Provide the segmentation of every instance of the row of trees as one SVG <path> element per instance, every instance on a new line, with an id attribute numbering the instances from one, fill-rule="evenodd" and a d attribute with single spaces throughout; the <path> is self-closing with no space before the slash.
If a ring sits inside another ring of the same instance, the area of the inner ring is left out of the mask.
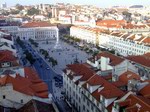
<path id="1" fill-rule="evenodd" d="M 32 55 L 28 50 L 25 50 L 24 54 L 26 55 L 26 59 L 30 62 L 31 66 L 35 61 L 35 60 Z M 21 40 L 20 40 L 19 36 L 16 40 L 17 44 L 19 44 L 19 46 L 23 49 L 25 49 L 25 45 L 23 41 Z"/>
<path id="2" fill-rule="evenodd" d="M 67 40 L 73 40 L 71 41 L 80 43 L 82 41 L 78 38 L 76 38 L 72 36 L 66 35 L 64 35 L 64 38 Z"/>
<path id="3" fill-rule="evenodd" d="M 30 38 L 29 41 L 30 43 L 36 47 L 38 47 L 38 43 L 34 41 L 34 40 Z"/>
<path id="4" fill-rule="evenodd" d="M 41 12 L 39 10 L 34 8 L 33 6 L 31 9 L 27 10 L 27 15 L 37 15 Z"/>
<path id="5" fill-rule="evenodd" d="M 31 53 L 27 50 L 23 53 L 26 55 L 26 59 L 30 62 L 31 65 L 36 61 L 33 57 Z"/>
<path id="6" fill-rule="evenodd" d="M 49 63 L 53 64 L 52 65 L 52 67 L 57 65 L 58 64 L 57 60 L 56 60 L 52 57 L 50 57 L 47 51 L 43 49 L 40 49 L 40 53 L 44 55 L 45 59 L 48 59 Z"/>
<path id="7" fill-rule="evenodd" d="M 21 40 L 20 39 L 18 36 L 16 40 L 17 44 L 19 44 L 19 45 L 23 50 L 25 47 L 24 42 Z"/>

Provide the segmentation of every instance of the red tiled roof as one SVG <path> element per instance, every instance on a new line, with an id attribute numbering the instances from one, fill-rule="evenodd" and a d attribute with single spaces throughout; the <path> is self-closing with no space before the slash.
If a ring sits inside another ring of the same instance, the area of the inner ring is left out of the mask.
<path id="1" fill-rule="evenodd" d="M 41 22 L 30 22 L 23 25 L 20 27 L 24 28 L 37 27 L 46 27 L 55 26 L 51 24 L 51 23 L 43 21 L 39 21 Z"/>
<path id="2" fill-rule="evenodd" d="M 90 78 L 87 82 L 90 86 L 100 85 L 104 86 L 102 85 L 107 82 L 107 81 L 100 76 L 98 75 L 94 75 L 94 76 Z"/>
<path id="3" fill-rule="evenodd" d="M 7 50 L 3 50 L 1 51 L 0 52 L 0 62 L 9 62 L 17 60 L 17 59 L 13 54 L 13 52 Z"/>
<path id="4" fill-rule="evenodd" d="M 42 81 L 39 77 L 36 71 L 33 69 L 29 67 L 24 67 L 24 69 L 25 77 L 36 82 L 37 81 L 39 80 Z"/>
<path id="5" fill-rule="evenodd" d="M 80 81 L 85 81 L 89 79 L 90 77 L 94 75 L 94 71 L 90 69 L 86 66 L 83 64 L 73 64 L 71 65 L 67 65 L 67 68 L 74 72 L 75 74 L 72 75 L 77 76 L 82 76 L 80 80 L 79 78 Z"/>
<path id="6" fill-rule="evenodd" d="M 140 76 L 139 75 L 135 73 L 130 71 L 127 71 L 125 72 L 119 76 L 119 80 L 127 84 L 128 84 L 128 81 L 132 79 L 140 80 Z"/>
<path id="7" fill-rule="evenodd" d="M 48 86 L 41 80 L 33 74 L 31 73 L 33 72 L 28 72 L 28 75 L 25 76 L 29 76 L 28 78 L 24 77 L 19 76 L 21 75 L 16 74 L 16 77 L 11 77 L 10 75 L 6 75 L 2 78 L 0 78 L 0 84 L 1 86 L 5 86 L 7 84 L 12 84 L 13 88 L 13 89 L 17 91 L 28 95 L 41 97 L 43 98 L 47 98 L 48 96 Z M 32 74 L 33 75 L 31 78 L 29 74 Z M 33 81 L 36 80 L 35 82 Z"/>
<path id="8" fill-rule="evenodd" d="M 120 81 L 117 81 L 110 83 L 117 87 L 120 87 L 128 85 L 124 82 Z"/>
<path id="9" fill-rule="evenodd" d="M 124 20 L 98 20 L 96 23 L 96 25 L 100 26 L 113 27 L 117 27 L 121 28 L 122 25 L 126 24 L 126 21 Z"/>
<path id="10" fill-rule="evenodd" d="M 105 79 L 105 80 L 109 80 L 112 79 L 112 74 L 108 74 L 110 75 L 104 76 L 101 77 Z"/>
<path id="11" fill-rule="evenodd" d="M 104 97 L 109 99 L 110 98 L 119 97 L 125 94 L 124 93 L 124 92 L 119 89 L 104 79 L 100 76 L 99 75 L 95 75 L 89 79 L 86 83 L 87 83 L 91 86 L 101 85 L 99 86 L 104 87 L 100 92 L 97 91 L 91 94 L 99 101 L 100 99 L 99 100 L 100 95 L 103 95 Z"/>
<path id="12" fill-rule="evenodd" d="M 109 64 L 113 66 L 114 66 L 121 63 L 123 60 L 124 62 L 124 59 L 115 55 L 112 54 L 108 52 L 103 52 L 99 53 L 97 56 L 96 54 L 96 58 L 97 60 L 101 58 L 101 57 L 105 57 L 110 59 L 110 63 Z"/>
<path id="13" fill-rule="evenodd" d="M 149 44 L 150 44 L 150 37 L 145 38 L 142 42 L 142 43 Z"/>
<path id="14" fill-rule="evenodd" d="M 138 96 L 140 95 L 136 96 L 144 102 L 148 104 L 149 106 L 150 104 L 150 98 L 146 98 L 142 96 Z"/>
<path id="15" fill-rule="evenodd" d="M 134 27 L 134 25 L 130 23 L 127 24 L 122 27 L 125 29 L 133 29 Z"/>
<path id="16" fill-rule="evenodd" d="M 129 105 L 131 101 L 132 100 L 128 99 L 122 102 L 119 102 L 119 106 L 121 107 Z"/>
<path id="17" fill-rule="evenodd" d="M 142 56 L 145 56 L 147 58 L 150 57 L 150 52 L 147 53 Z M 149 58 L 149 59 L 150 59 L 150 58 Z"/>
<path id="18" fill-rule="evenodd" d="M 144 55 L 139 55 L 141 56 L 129 56 L 125 58 L 134 62 L 142 65 L 148 67 L 150 67 L 150 58 L 148 56 Z M 147 55 L 148 55 L 148 54 L 147 53 Z"/>
<path id="19" fill-rule="evenodd" d="M 127 24 L 126 24 L 122 27 L 125 29 L 137 29 L 146 28 L 146 25 L 136 25 L 129 23 Z"/>
<path id="20" fill-rule="evenodd" d="M 138 112 L 147 112 L 145 111 L 149 112 L 150 110 L 150 105 L 143 101 L 139 98 L 136 96 L 131 94 L 131 95 L 128 96 L 126 100 L 118 103 L 120 107 L 125 106 L 126 107 L 125 110 L 127 112 L 137 112 L 138 109 Z M 140 108 L 138 108 L 139 105 Z"/>
<path id="21" fill-rule="evenodd" d="M 147 85 L 138 92 L 143 95 L 145 97 L 150 97 L 150 84 Z"/>

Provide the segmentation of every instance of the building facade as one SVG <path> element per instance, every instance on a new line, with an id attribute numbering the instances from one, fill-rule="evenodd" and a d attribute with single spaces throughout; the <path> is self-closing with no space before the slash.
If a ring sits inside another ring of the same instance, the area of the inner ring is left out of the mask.
<path id="1" fill-rule="evenodd" d="M 98 45 L 100 47 L 108 49 L 115 50 L 115 52 L 119 54 L 124 56 L 131 55 L 141 55 L 146 53 L 150 51 L 150 38 L 148 34 L 140 34 L 142 33 L 136 34 L 132 33 L 128 33 L 117 31 L 102 30 L 102 29 L 90 27 L 78 26 L 72 26 L 70 29 L 70 35 L 80 39 L 88 43 L 93 43 L 91 44 Z"/>
<path id="2" fill-rule="evenodd" d="M 72 106 L 72 107 L 75 111 L 82 112 L 120 112 L 135 109 L 135 108 L 139 110 L 139 112 L 146 111 L 150 109 L 149 103 L 147 102 L 149 93 L 148 88 L 150 89 L 149 79 L 142 80 L 138 71 L 138 68 L 131 62 L 130 61 L 120 57 L 114 55 L 107 52 L 103 52 L 92 58 L 87 61 L 87 63 L 81 64 L 77 64 L 67 65 L 66 69 L 64 70 L 63 77 L 64 87 L 66 98 L 66 99 Z M 138 104 L 134 101 L 137 100 Z M 128 102 L 128 98 L 130 101 L 132 102 Z M 140 108 L 143 106 L 145 108 Z M 142 103 L 141 101 L 142 98 Z"/>
<path id="3" fill-rule="evenodd" d="M 58 26 L 51 25 L 50 23 L 44 22 L 30 22 L 32 23 L 27 23 L 23 25 L 19 28 L 18 33 L 17 35 L 19 36 L 21 40 L 27 40 L 31 38 L 31 39 L 38 40 L 54 39 L 56 39 L 59 35 L 59 31 L 57 27 Z"/>
<path id="4" fill-rule="evenodd" d="M 104 33 L 100 33 L 99 40 L 99 46 L 101 46 L 111 49 L 115 50 L 116 52 L 124 56 L 131 55 L 141 55 L 150 51 L 150 49 L 149 45 L 150 45 L 149 41 L 150 39 L 148 35 L 136 34 L 127 33 L 115 32 L 102 32 Z"/>
<path id="5" fill-rule="evenodd" d="M 97 45 L 99 42 L 97 41 L 99 41 L 98 37 L 99 39 L 99 34 L 101 30 L 97 28 L 86 27 L 82 26 L 72 26 L 70 29 L 70 35 L 76 38 L 78 38 L 88 43 L 95 44 L 93 45 Z"/>

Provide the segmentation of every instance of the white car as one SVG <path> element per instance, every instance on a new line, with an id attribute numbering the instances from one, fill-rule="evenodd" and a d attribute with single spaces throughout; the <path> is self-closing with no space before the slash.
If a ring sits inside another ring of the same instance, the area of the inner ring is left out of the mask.
<path id="1" fill-rule="evenodd" d="M 49 70 L 51 68 L 48 67 L 45 69 Z"/>

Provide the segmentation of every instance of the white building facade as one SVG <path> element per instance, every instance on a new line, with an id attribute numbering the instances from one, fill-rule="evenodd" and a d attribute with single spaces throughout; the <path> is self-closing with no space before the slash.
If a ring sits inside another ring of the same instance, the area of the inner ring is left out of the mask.
<path id="1" fill-rule="evenodd" d="M 18 32 L 18 36 L 19 36 L 21 40 L 28 40 L 30 38 L 35 40 L 39 40 L 52 39 L 56 39 L 59 35 L 59 31 L 57 27 L 58 26 L 53 26 L 48 23 L 42 22 L 31 22 L 33 23 L 28 23 L 19 28 Z"/>
<path id="2" fill-rule="evenodd" d="M 125 56 L 130 55 L 141 55 L 150 51 L 150 38 L 148 34 L 144 34 L 138 33 L 139 34 L 129 33 L 125 33 L 118 31 L 110 31 L 98 28 L 89 27 L 79 26 L 72 26 L 70 29 L 70 35 L 76 38 L 78 38 L 87 42 L 87 43 L 91 43 L 95 45 L 99 45 L 100 47 L 104 47 L 108 49 L 114 50 L 121 55 Z"/>
<path id="3" fill-rule="evenodd" d="M 78 26 L 72 26 L 70 29 L 70 35 L 76 38 L 78 38 L 82 40 L 88 42 L 86 43 L 91 43 L 95 45 L 99 42 L 98 41 L 100 29 L 88 27 Z"/>
<path id="4" fill-rule="evenodd" d="M 150 51 L 150 42 L 149 44 L 150 37 L 141 35 L 125 33 L 119 33 L 113 32 L 111 33 L 101 33 L 99 37 L 99 46 L 101 46 L 111 49 L 115 50 L 115 51 L 121 55 L 125 56 L 130 55 L 141 55 Z"/>

